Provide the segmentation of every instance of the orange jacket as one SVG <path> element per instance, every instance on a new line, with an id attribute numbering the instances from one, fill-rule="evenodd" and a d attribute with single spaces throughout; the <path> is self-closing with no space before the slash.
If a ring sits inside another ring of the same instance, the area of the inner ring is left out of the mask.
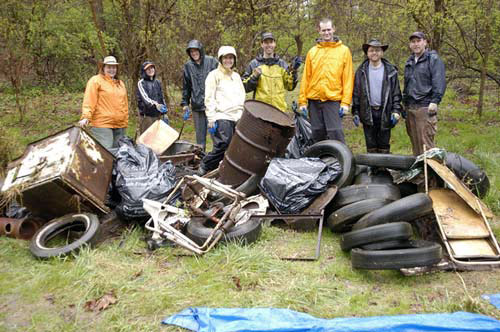
<path id="1" fill-rule="evenodd" d="M 341 41 L 335 42 L 320 42 L 308 51 L 306 58 L 303 75 L 300 86 L 299 106 L 307 106 L 307 100 L 334 101 L 340 101 L 342 106 L 347 106 L 351 105 L 354 80 L 354 76 L 352 64 L 352 57 L 349 48 L 343 45 Z"/>
<path id="2" fill-rule="evenodd" d="M 91 127 L 110 128 L 126 128 L 128 125 L 128 101 L 127 92 L 124 83 L 120 80 L 114 80 L 102 74 L 98 74 L 90 78 L 86 86 L 82 107 L 82 114 L 81 119 L 89 119 Z"/>

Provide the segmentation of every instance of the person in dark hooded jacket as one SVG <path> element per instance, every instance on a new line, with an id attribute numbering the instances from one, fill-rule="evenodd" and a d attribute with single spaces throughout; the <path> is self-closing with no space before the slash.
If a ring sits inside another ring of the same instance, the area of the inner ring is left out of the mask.
<path id="1" fill-rule="evenodd" d="M 162 115 L 166 113 L 167 109 L 163 94 L 162 87 L 160 81 L 156 79 L 156 71 L 154 63 L 146 60 L 141 67 L 141 78 L 138 82 L 137 87 L 137 99 L 140 118 L 140 132 L 141 134 L 149 128 L 156 120 L 160 119 Z"/>
<path id="2" fill-rule="evenodd" d="M 383 45 L 379 40 L 373 39 L 362 46 L 364 52 L 367 58 L 357 69 L 355 75 L 352 110 L 353 120 L 355 126 L 359 126 L 360 122 L 363 124 L 367 153 L 390 153 L 390 140 L 391 130 L 397 123 L 400 118 L 402 97 L 398 77 L 398 72 L 396 67 L 383 58 L 384 53 L 387 49 L 389 45 Z"/>
<path id="3" fill-rule="evenodd" d="M 205 106 L 204 102 L 205 96 L 205 81 L 209 73 L 218 67 L 218 60 L 211 56 L 205 55 L 203 47 L 200 41 L 196 40 L 190 40 L 186 49 L 190 60 L 184 64 L 183 75 L 183 84 L 181 105 L 183 108 L 185 121 L 189 116 L 189 105 L 193 113 L 193 118 L 196 135 L 196 143 L 202 146 L 204 151 L 206 146 L 207 124 L 207 118 L 205 112 Z"/>

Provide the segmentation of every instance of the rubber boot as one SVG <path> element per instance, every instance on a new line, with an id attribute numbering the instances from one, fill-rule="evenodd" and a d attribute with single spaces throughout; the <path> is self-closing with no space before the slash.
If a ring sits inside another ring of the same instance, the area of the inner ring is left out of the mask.
<path id="1" fill-rule="evenodd" d="M 366 152 L 371 153 L 378 153 L 378 149 L 376 148 L 370 148 L 366 150 L 368 151 Z"/>
<path id="2" fill-rule="evenodd" d="M 390 154 L 390 149 L 378 149 L 378 153 L 385 154 Z"/>

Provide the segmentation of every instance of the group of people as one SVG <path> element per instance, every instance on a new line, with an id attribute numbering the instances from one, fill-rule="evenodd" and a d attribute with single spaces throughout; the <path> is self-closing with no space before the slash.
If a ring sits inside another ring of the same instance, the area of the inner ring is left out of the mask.
<path id="1" fill-rule="evenodd" d="M 361 46 L 367 58 L 353 74 L 352 56 L 350 51 L 335 34 L 335 28 L 330 18 L 319 20 L 317 44 L 307 52 L 300 87 L 298 114 L 310 119 L 314 142 L 329 139 L 345 142 L 341 118 L 352 109 L 352 118 L 355 126 L 363 125 L 367 151 L 371 153 L 390 153 L 390 132 L 402 117 L 406 119 L 406 128 L 412 144 L 413 153 L 417 155 L 434 146 L 434 138 L 437 128 L 437 116 L 438 106 L 446 89 L 445 66 L 435 51 L 429 50 L 427 36 L 421 32 L 412 33 L 409 38 L 411 53 L 404 67 L 404 90 L 401 94 L 397 68 L 383 57 L 389 46 L 374 38 Z M 196 142 L 205 149 L 207 130 L 213 139 L 213 149 L 202 160 L 199 173 L 203 174 L 218 167 L 235 131 L 235 125 L 242 115 L 246 92 L 253 92 L 253 98 L 271 104 L 282 111 L 286 111 L 285 90 L 292 91 L 298 83 L 297 72 L 302 62 L 301 57 L 295 57 L 289 65 L 275 53 L 276 39 L 272 33 L 264 32 L 261 36 L 261 53 L 249 63 L 242 77 L 235 71 L 237 56 L 233 46 L 220 46 L 217 58 L 206 55 L 200 41 L 190 40 L 185 51 L 189 57 L 183 68 L 182 108 L 185 122 L 192 114 L 196 135 Z M 117 70 L 119 64 L 114 56 L 107 56 L 101 64 L 99 72 L 88 81 L 83 102 L 80 125 L 89 127 L 96 139 L 107 148 L 116 147 L 118 139 L 124 135 L 128 122 L 128 106 L 127 93 L 124 83 L 118 79 Z M 147 61 L 141 66 L 141 78 L 137 85 L 137 99 L 140 118 L 141 133 L 167 112 L 161 84 L 156 78 L 155 63 Z"/>

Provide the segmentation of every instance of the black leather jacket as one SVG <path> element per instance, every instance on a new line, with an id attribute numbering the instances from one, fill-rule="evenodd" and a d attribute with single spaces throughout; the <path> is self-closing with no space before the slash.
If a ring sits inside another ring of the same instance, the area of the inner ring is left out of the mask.
<path id="1" fill-rule="evenodd" d="M 190 60 L 184 65 L 183 74 L 183 85 L 181 106 L 191 105 L 192 111 L 204 111 L 205 109 L 204 101 L 205 87 L 205 82 L 206 78 L 210 72 L 218 67 L 218 61 L 213 57 L 205 55 L 202 45 L 199 41 L 195 40 L 190 41 L 186 50 L 187 54 L 190 56 Z M 200 52 L 201 62 L 199 64 L 194 61 L 189 54 L 189 48 L 197 48 Z"/>
<path id="2" fill-rule="evenodd" d="M 384 76 L 382 90 L 382 110 L 381 129 L 389 129 L 392 127 L 390 121 L 391 113 L 401 113 L 401 92 L 398 77 L 397 68 L 384 59 L 381 60 L 384 66 Z M 356 69 L 354 85 L 353 96 L 352 114 L 359 116 L 362 123 L 366 125 L 373 126 L 373 121 L 370 103 L 368 73 L 369 60 L 367 59 Z"/>
<path id="3" fill-rule="evenodd" d="M 138 82 L 136 93 L 137 97 L 138 107 L 140 115 L 152 116 L 156 116 L 161 115 L 153 102 L 156 102 L 160 104 L 166 105 L 164 98 L 161 84 L 159 80 L 155 79 L 155 76 L 149 77 L 145 72 L 144 67 L 148 64 L 153 64 L 149 61 L 147 61 L 142 64 L 141 69 L 141 78 Z"/>
<path id="4" fill-rule="evenodd" d="M 405 105 L 419 105 L 426 106 L 430 103 L 434 103 L 439 104 L 445 92 L 446 88 L 445 65 L 435 51 L 425 51 L 415 64 L 415 54 L 413 54 L 409 57 L 405 65 L 404 76 L 404 82 L 403 101 Z"/>

